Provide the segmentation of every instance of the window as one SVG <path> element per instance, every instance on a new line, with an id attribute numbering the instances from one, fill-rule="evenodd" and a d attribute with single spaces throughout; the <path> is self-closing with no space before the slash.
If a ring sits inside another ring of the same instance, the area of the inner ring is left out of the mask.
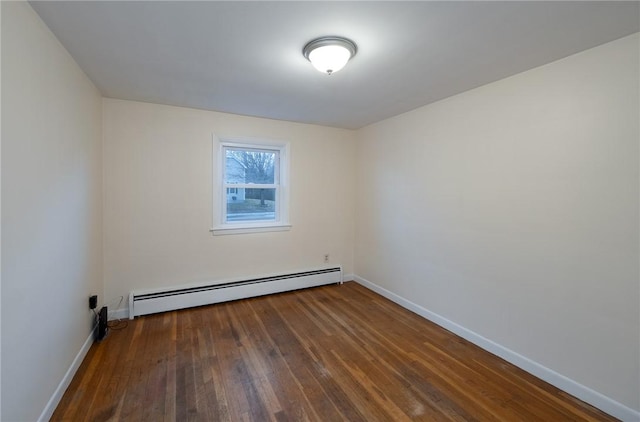
<path id="1" fill-rule="evenodd" d="M 214 198 L 214 204 L 220 203 L 219 218 L 214 217 L 218 222 L 218 226 L 212 229 L 213 235 L 283 230 L 291 228 L 288 222 L 288 188 L 287 184 L 288 154 L 288 145 L 258 142 L 249 143 L 234 141 L 220 141 L 219 158 L 220 172 L 217 185 L 221 194 L 219 198 Z"/>

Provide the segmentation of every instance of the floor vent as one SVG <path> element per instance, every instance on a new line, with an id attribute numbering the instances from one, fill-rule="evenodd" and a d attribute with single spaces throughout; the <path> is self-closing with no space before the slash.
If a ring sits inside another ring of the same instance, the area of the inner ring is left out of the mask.
<path id="1" fill-rule="evenodd" d="M 129 298 L 129 317 L 132 319 L 137 316 L 216 303 L 252 297 L 329 284 L 342 282 L 342 272 L 341 267 L 329 268 L 233 281 L 227 282 L 195 285 L 179 288 L 172 288 L 161 290 L 131 291 Z"/>

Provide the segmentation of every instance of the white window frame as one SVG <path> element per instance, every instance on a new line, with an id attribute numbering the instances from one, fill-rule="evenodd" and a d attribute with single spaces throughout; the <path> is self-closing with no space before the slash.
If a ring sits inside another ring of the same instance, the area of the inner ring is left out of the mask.
<path id="1" fill-rule="evenodd" d="M 289 219 L 289 142 L 257 139 L 218 139 L 213 135 L 213 152 L 217 151 L 217 160 L 214 156 L 214 167 L 213 186 L 213 218 L 214 226 L 211 230 L 213 235 L 222 235 L 280 231 L 291 230 Z M 245 149 L 270 150 L 277 151 L 279 157 L 274 176 L 274 184 L 263 185 L 257 184 L 225 184 L 225 178 L 226 158 L 225 149 L 230 147 Z M 262 221 L 258 220 L 230 222 L 226 222 L 227 206 L 227 188 L 276 188 L 275 202 L 275 221 Z"/>

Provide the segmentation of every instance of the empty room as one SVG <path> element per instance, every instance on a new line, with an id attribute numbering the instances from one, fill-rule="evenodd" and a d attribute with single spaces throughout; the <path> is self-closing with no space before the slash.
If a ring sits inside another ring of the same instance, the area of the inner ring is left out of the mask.
<path id="1" fill-rule="evenodd" d="M 0 420 L 5 421 L 466 421 L 640 421 L 640 2 L 636 1 L 317 1 L 1 1 L 1 175 Z"/>

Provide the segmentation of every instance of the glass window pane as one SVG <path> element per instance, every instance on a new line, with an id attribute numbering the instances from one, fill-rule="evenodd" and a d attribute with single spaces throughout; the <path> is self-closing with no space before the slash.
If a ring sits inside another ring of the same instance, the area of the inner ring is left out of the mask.
<path id="1" fill-rule="evenodd" d="M 275 221 L 275 212 L 276 188 L 259 189 L 239 188 L 235 189 L 236 193 L 227 193 L 227 222 L 254 221 Z"/>
<path id="2" fill-rule="evenodd" d="M 275 184 L 275 170 L 277 165 L 278 155 L 278 151 L 270 151 L 234 148 L 226 148 L 225 179 L 225 183 L 231 184 L 236 183 L 271 184 Z"/>

